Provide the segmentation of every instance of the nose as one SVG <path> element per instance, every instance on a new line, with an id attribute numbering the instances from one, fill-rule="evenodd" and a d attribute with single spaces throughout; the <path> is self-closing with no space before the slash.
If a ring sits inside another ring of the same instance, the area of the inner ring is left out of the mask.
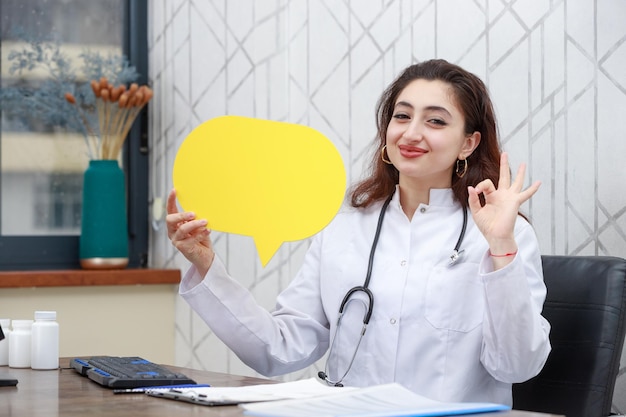
<path id="1" fill-rule="evenodd" d="M 420 124 L 417 120 L 413 120 L 410 124 L 408 124 L 402 136 L 405 139 L 409 141 L 414 141 L 418 142 L 423 140 L 423 132 Z"/>

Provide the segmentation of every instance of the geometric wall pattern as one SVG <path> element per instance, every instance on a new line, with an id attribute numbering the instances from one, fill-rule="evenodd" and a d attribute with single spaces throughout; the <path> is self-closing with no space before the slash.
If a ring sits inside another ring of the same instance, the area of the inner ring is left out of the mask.
<path id="1" fill-rule="evenodd" d="M 626 193 L 624 167 L 626 145 L 626 1 L 537 0 L 215 0 L 156 0 L 149 2 L 149 36 L 150 82 L 155 92 L 151 107 L 151 192 L 154 208 L 150 261 L 153 267 L 187 268 L 187 262 L 170 246 L 163 223 L 162 204 L 172 186 L 171 175 L 174 155 L 185 136 L 201 122 L 227 113 L 303 124 L 315 128 L 331 139 L 342 155 L 351 183 L 360 177 L 375 132 L 374 109 L 379 93 L 407 64 L 431 58 L 444 58 L 473 72 L 486 81 L 495 104 L 503 147 L 510 153 L 513 169 L 521 162 L 528 162 L 528 181 L 542 180 L 542 188 L 524 208 L 534 224 L 544 254 L 614 255 L 626 258 Z M 294 275 L 309 241 L 285 244 L 265 268 L 261 267 L 251 238 L 214 234 L 215 247 L 233 275 L 251 290 L 259 302 L 271 310 L 276 296 Z M 254 376 L 181 301 L 176 312 L 176 356 L 177 364 Z M 614 402 L 615 411 L 626 412 L 626 364 L 623 359 Z M 313 375 L 314 368 L 283 379 Z"/>

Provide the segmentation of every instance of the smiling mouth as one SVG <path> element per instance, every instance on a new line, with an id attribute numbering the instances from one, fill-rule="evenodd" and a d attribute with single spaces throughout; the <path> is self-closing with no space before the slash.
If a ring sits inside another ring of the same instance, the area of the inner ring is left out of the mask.
<path id="1" fill-rule="evenodd" d="M 404 157 L 409 158 L 415 158 L 423 155 L 427 153 L 427 151 L 421 148 L 412 146 L 403 145 L 399 145 L 398 147 L 401 155 Z"/>

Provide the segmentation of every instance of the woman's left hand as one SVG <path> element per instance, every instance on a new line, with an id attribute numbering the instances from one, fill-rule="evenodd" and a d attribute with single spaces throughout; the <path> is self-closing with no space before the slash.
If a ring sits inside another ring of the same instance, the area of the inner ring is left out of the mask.
<path id="1" fill-rule="evenodd" d="M 523 189 L 524 178 L 527 165 L 521 164 L 512 184 L 507 152 L 502 152 L 500 162 L 500 174 L 497 189 L 492 181 L 488 179 L 481 182 L 474 187 L 468 187 L 469 195 L 469 206 L 475 223 L 488 242 L 492 254 L 509 254 L 517 251 L 517 245 L 514 238 L 514 228 L 520 206 L 530 198 L 538 189 L 541 183 L 537 181 L 527 188 Z M 485 200 L 485 206 L 481 205 L 479 197 L 482 192 Z"/>

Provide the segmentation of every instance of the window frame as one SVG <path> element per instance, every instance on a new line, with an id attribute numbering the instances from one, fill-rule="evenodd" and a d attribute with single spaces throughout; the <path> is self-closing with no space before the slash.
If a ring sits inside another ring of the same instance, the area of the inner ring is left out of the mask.
<path id="1" fill-rule="evenodd" d="M 148 267 L 148 201 L 149 191 L 148 172 L 149 166 L 148 143 L 148 113 L 146 105 L 142 110 L 135 121 L 124 144 L 123 161 L 126 182 L 129 250 L 129 259 L 128 268 L 137 268 Z M 0 236 L 0 271 L 80 269 L 79 254 L 79 236 Z M 126 0 L 124 22 L 123 51 L 139 74 L 137 82 L 141 85 L 148 83 L 148 8 L 147 0 Z"/>

